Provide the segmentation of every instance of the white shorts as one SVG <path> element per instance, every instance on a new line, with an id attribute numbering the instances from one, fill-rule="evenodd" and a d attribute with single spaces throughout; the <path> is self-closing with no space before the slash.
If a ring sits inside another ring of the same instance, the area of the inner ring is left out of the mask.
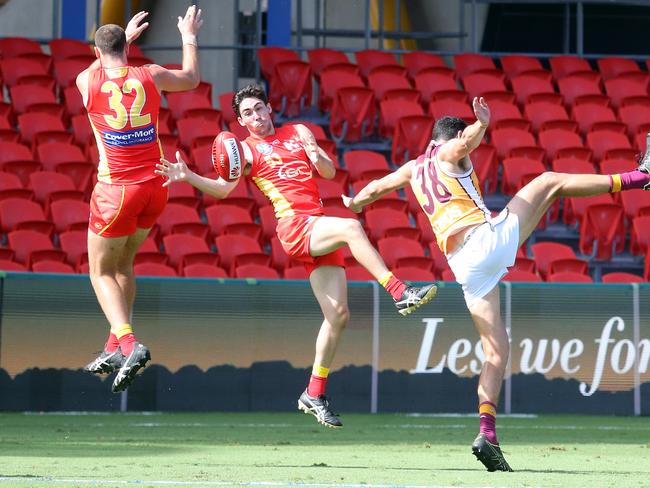
<path id="1" fill-rule="evenodd" d="M 490 222 L 485 223 L 475 228 L 460 248 L 448 257 L 448 263 L 455 276 L 458 283 L 462 285 L 466 303 L 469 308 L 494 288 L 502 277 L 507 273 L 507 268 L 512 266 L 515 262 L 519 241 L 519 224 L 518 217 L 506 208 Z"/>

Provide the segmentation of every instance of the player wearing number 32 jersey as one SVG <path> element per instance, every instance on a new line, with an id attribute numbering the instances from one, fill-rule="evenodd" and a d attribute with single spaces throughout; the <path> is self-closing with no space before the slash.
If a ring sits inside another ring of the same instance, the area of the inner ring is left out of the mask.
<path id="1" fill-rule="evenodd" d="M 158 117 L 162 91 L 179 91 L 195 88 L 199 82 L 196 35 L 201 25 L 201 11 L 190 5 L 184 17 L 178 17 L 178 26 L 183 42 L 183 64 L 181 70 L 169 70 L 156 65 L 138 67 L 128 66 L 128 47 L 149 25 L 143 21 L 149 13 L 141 11 L 131 19 L 126 29 L 110 24 L 100 27 L 95 34 L 95 52 L 97 59 L 90 67 L 79 74 L 76 82 L 86 108 L 99 152 L 97 181 L 91 197 L 88 239 L 89 272 L 94 291 L 110 326 L 110 333 L 102 353 L 84 368 L 91 373 L 117 372 L 112 388 L 113 392 L 123 391 L 132 382 L 138 370 L 145 366 L 150 357 L 148 348 L 135 340 L 131 323 L 131 313 L 135 297 L 134 256 L 166 205 L 168 192 L 155 168 L 163 156 L 158 136 Z"/>
<path id="2" fill-rule="evenodd" d="M 352 210 L 357 212 L 383 195 L 410 184 L 435 233 L 438 245 L 445 255 L 458 283 L 462 285 L 466 303 L 480 337 L 485 357 L 478 386 L 480 429 L 471 450 L 489 471 L 511 471 L 497 442 L 496 429 L 496 408 L 509 354 L 509 340 L 500 315 L 499 281 L 515 261 L 517 250 L 534 230 L 553 202 L 560 197 L 583 197 L 637 188 L 650 189 L 650 152 L 637 170 L 622 174 L 600 175 L 544 173 L 519 190 L 503 211 L 494 218 L 484 204 L 469 154 L 480 144 L 490 120 L 490 110 L 485 100 L 474 98 L 473 105 L 476 122 L 468 126 L 462 119 L 448 116 L 436 121 L 430 143 L 425 153 L 384 178 L 371 182 L 352 198 L 344 197 L 344 203 Z"/>

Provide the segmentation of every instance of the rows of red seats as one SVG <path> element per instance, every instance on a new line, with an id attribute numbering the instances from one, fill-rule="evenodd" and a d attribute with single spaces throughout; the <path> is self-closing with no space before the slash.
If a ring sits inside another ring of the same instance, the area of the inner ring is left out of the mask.
<path id="1" fill-rule="evenodd" d="M 550 137 L 544 137 L 544 131 L 555 130 L 573 134 L 579 137 L 588 136 L 588 132 L 595 127 L 619 132 L 621 122 L 605 115 L 589 126 L 580 115 L 580 107 L 584 106 L 597 111 L 594 107 L 604 107 L 598 113 L 619 116 L 622 120 L 626 113 L 635 113 L 639 110 L 626 109 L 626 105 L 621 101 L 613 106 L 620 106 L 616 113 L 610 110 L 604 102 L 607 95 L 598 98 L 596 93 L 591 93 L 592 97 L 572 104 L 570 108 L 570 118 L 562 104 L 563 98 L 551 95 L 544 96 L 541 90 L 539 99 L 532 98 L 522 107 L 525 117 L 521 116 L 520 108 L 517 104 L 518 99 L 511 96 L 518 84 L 511 82 L 526 71 L 526 76 L 549 78 L 542 72 L 541 65 L 535 67 L 529 59 L 523 59 L 523 65 L 529 64 L 525 70 L 520 64 L 518 73 L 512 67 L 510 62 L 515 59 L 503 58 L 501 62 L 505 76 L 496 69 L 493 62 L 491 67 L 486 66 L 484 57 L 471 55 L 456 57 L 455 62 L 456 72 L 445 66 L 441 58 L 423 53 L 411 53 L 404 56 L 405 68 L 398 66 L 391 54 L 382 53 L 379 61 L 372 52 L 357 54 L 357 66 L 350 66 L 349 60 L 344 62 L 340 55 L 347 58 L 344 54 L 334 51 L 338 66 L 331 67 L 334 73 L 337 69 L 360 75 L 364 85 L 372 89 L 372 104 L 383 101 L 391 114 L 398 113 L 400 108 L 409 106 L 408 100 L 421 104 L 423 97 L 412 97 L 418 87 L 417 79 L 428 80 L 452 79 L 456 85 L 453 89 L 448 85 L 448 93 L 442 95 L 443 100 L 448 94 L 450 101 L 459 102 L 455 107 L 459 108 L 461 103 L 468 110 L 467 95 L 473 87 L 481 84 L 477 80 L 489 86 L 484 77 L 502 78 L 509 96 L 495 96 L 495 102 L 491 102 L 494 109 L 495 129 L 490 135 L 490 142 L 497 145 L 498 151 L 504 151 L 503 144 L 510 144 L 511 140 L 508 133 L 500 134 L 500 130 L 514 130 L 521 134 L 526 133 L 533 136 L 533 144 L 515 145 L 506 149 L 504 154 L 514 157 L 504 159 L 500 166 L 497 150 L 486 144 L 482 146 L 476 155 L 476 169 L 484 172 L 486 185 L 495 187 L 500 173 L 504 193 L 510 193 L 536 173 L 536 169 L 550 167 L 554 169 L 566 171 L 566 167 L 577 164 L 576 159 L 566 158 L 547 159 L 547 150 L 542 147 L 543 152 L 539 151 L 542 141 L 554 139 Z M 167 249 L 164 239 L 175 232 L 194 233 L 209 246 L 210 259 L 215 259 L 212 250 L 216 247 L 219 256 L 223 252 L 215 240 L 219 234 L 211 229 L 210 215 L 215 215 L 220 213 L 208 209 L 217 203 L 207 198 L 197 197 L 192 189 L 186 185 L 172 185 L 171 202 L 193 208 L 197 215 L 202 215 L 197 222 L 195 218 L 185 222 L 174 222 L 170 225 L 166 215 L 161 220 L 161 224 L 154 232 L 153 241 L 158 253 L 165 257 L 154 257 L 161 262 L 148 262 L 149 256 L 144 255 L 155 251 L 143 251 L 137 266 L 152 265 L 170 266 L 176 274 L 184 274 L 186 266 L 213 266 L 218 263 L 226 265 L 222 272 L 235 276 L 241 275 L 236 270 L 242 266 L 271 266 L 275 273 L 282 275 L 299 276 L 303 267 L 286 262 L 286 258 L 272 238 L 274 226 L 274 219 L 267 200 L 255 189 L 251 189 L 245 185 L 240 185 L 235 193 L 226 203 L 244 209 L 250 216 L 247 221 L 231 222 L 225 232 L 245 236 L 257 241 L 259 248 L 248 250 L 254 262 L 241 262 L 225 257 L 225 262 L 198 263 L 185 263 L 183 257 L 179 258 L 175 255 L 159 253 L 161 248 Z M 203 174 L 213 173 L 209 156 L 209 146 L 214 136 L 224 126 L 237 130 L 242 130 L 234 119 L 234 115 L 230 106 L 231 93 L 222 94 L 219 98 L 222 110 L 216 110 L 211 104 L 211 88 L 209 84 L 203 83 L 198 89 L 192 92 L 180 94 L 171 94 L 166 97 L 169 108 L 161 112 L 161 137 L 167 158 L 172 156 L 177 149 L 183 151 L 187 160 Z M 414 271 L 430 272 L 435 276 L 442 276 L 449 273 L 448 269 L 431 265 L 428 271 L 426 265 L 419 267 L 417 260 L 422 259 L 435 264 L 437 248 L 431 241 L 433 237 L 429 225 L 420 225 L 421 213 L 412 195 L 407 192 L 405 196 L 393 195 L 369 209 L 362 217 L 367 230 L 376 244 L 382 239 L 399 238 L 417 241 L 421 252 L 416 251 L 414 246 L 406 246 L 414 251 L 412 256 L 402 256 L 406 261 L 401 263 L 397 257 L 393 264 L 400 270 L 404 269 L 412 276 L 423 276 Z M 333 182 L 324 180 L 319 182 L 328 214 L 338 216 L 352 216 L 347 210 L 341 207 L 339 194 L 357 190 L 370 179 L 381 176 L 391 169 L 382 155 L 366 151 L 349 151 L 344 154 L 344 163 L 345 169 L 338 172 L 337 180 Z M 92 151 L 94 146 L 86 116 L 82 112 L 80 100 L 75 103 L 68 102 L 78 95 L 75 86 L 67 86 L 58 77 L 54 86 L 63 94 L 67 88 L 71 96 L 61 95 L 65 104 L 65 110 L 61 112 L 61 105 L 54 103 L 58 108 L 48 106 L 45 100 L 33 106 L 27 103 L 20 107 L 7 104 L 3 105 L 6 124 L 11 131 L 12 122 L 24 114 L 14 117 L 21 110 L 25 110 L 25 115 L 32 111 L 47 113 L 59 118 L 63 124 L 63 131 L 60 126 L 55 129 L 60 132 L 66 132 L 65 122 L 67 116 L 72 124 L 73 141 L 67 140 L 52 139 L 59 144 L 69 144 L 74 141 L 83 148 L 82 157 L 85 156 L 86 162 L 96 160 Z M 20 178 L 21 186 L 14 181 L 7 183 L 7 191 L 6 195 L 34 198 L 44 206 L 44 213 L 49 216 L 50 206 L 54 209 L 59 206 L 58 200 L 78 199 L 79 195 L 68 194 L 64 192 L 87 192 L 92 183 L 73 188 L 69 188 L 69 181 L 61 184 L 62 188 L 55 190 L 48 188 L 44 190 L 37 190 L 38 182 L 32 182 L 32 173 L 42 173 L 43 166 L 34 166 L 14 173 Z M 643 207 L 628 211 L 623 200 L 624 210 L 627 217 L 625 225 L 634 230 L 632 237 L 632 248 L 637 253 L 644 248 L 647 237 L 642 235 L 644 226 L 642 220 L 632 221 L 644 218 Z M 32 151 L 33 159 L 37 164 L 44 164 L 39 160 L 41 154 L 66 154 L 66 150 L 39 150 L 41 145 L 52 144 L 51 139 L 41 139 L 39 130 L 34 134 L 28 134 L 23 141 L 32 145 L 23 147 Z M 579 152 L 574 136 L 566 136 L 572 138 L 574 142 L 559 147 L 553 146 L 554 154 L 583 157 L 581 172 L 586 172 L 584 164 L 591 164 L 592 155 Z M 565 202 L 564 221 L 570 223 L 591 221 L 583 215 L 590 215 L 579 203 Z M 327 82 L 328 74 L 327 62 L 318 66 L 316 51 L 309 53 L 311 68 L 315 77 L 322 83 L 324 74 Z M 310 126 L 322 144 L 328 146 L 333 154 L 336 148 L 319 126 Z M 32 92 L 40 92 L 33 87 L 39 84 L 35 78 L 15 76 L 22 81 L 11 86 L 31 85 Z M 599 65 L 608 95 L 612 91 L 606 87 L 609 80 L 620 78 L 621 72 L 606 73 Z M 368 278 L 367 272 L 353 264 L 348 271 L 348 275 Z M 602 153 L 612 149 L 615 156 L 629 156 L 630 153 L 620 152 L 630 149 L 622 146 L 601 150 Z M 396 218 L 373 218 L 373 212 L 383 210 L 391 211 Z M 396 80 L 401 77 L 402 87 L 387 88 L 385 80 Z M 259 256 L 259 261 L 255 260 L 255 253 L 262 254 L 261 249 L 270 245 L 271 249 L 270 255 Z M 436 83 L 426 83 L 420 81 L 419 87 L 423 89 L 427 87 L 445 86 L 444 82 Z M 624 242 L 625 234 L 616 233 L 618 251 Z M 551 64 L 553 79 L 561 80 L 567 73 L 558 76 L 552 62 Z M 411 79 L 415 84 L 416 90 L 405 86 L 402 81 Z M 611 162 L 618 160 L 610 158 L 600 162 L 601 169 Z M 77 260 L 72 264 L 78 269 L 83 269 L 86 264 Z M 269 75 L 269 69 L 262 68 L 268 79 L 273 76 L 273 71 L 279 71 L 274 67 Z M 645 103 L 640 94 L 630 103 Z M 272 100 L 278 106 L 287 105 L 287 100 Z M 417 132 L 405 125 L 403 129 L 408 135 Z M 65 232 L 57 219 L 52 219 L 57 222 L 57 233 Z M 523 174 L 513 176 L 517 169 L 528 168 Z M 592 75 L 577 73 L 579 77 L 598 79 Z M 271 92 L 275 87 L 286 85 L 284 82 L 271 84 Z M 462 93 L 462 98 L 455 99 L 452 90 Z M 430 133 L 431 117 L 425 117 L 428 121 L 426 133 Z M 608 244 L 598 246 L 599 251 L 613 247 Z M 33 57 L 43 59 L 48 56 L 32 53 Z M 333 81 L 325 84 L 327 89 L 336 85 Z M 528 161 L 511 161 L 517 158 L 527 157 Z M 460 80 L 465 91 L 460 90 L 456 80 Z M 18 129 L 28 127 L 27 123 L 19 124 Z M 526 143 L 530 142 L 529 136 L 522 136 Z M 588 249 L 590 242 L 586 239 L 584 249 Z M 544 116 L 542 109 L 546 109 L 551 114 Z M 71 222 L 71 226 L 77 225 L 82 226 L 81 222 Z M 74 177 L 73 182 L 80 182 L 80 178 Z M 393 151 L 393 160 L 399 160 Z M 386 125 L 380 117 L 381 127 Z M 637 127 L 643 127 L 644 122 L 640 122 Z M 0 56 L 4 52 L 0 44 Z M 591 68 L 576 70 L 585 72 Z M 49 168 L 57 170 L 57 164 Z M 27 154 L 23 153 L 24 159 L 28 160 Z M 384 131 L 385 135 L 390 135 L 390 131 Z M 424 110 L 425 106 L 420 105 L 420 110 Z M 535 166 L 536 161 L 543 166 Z M 612 226 L 618 231 L 620 226 Z M 636 145 L 642 145 L 640 139 Z M 80 159 L 78 153 L 74 159 Z M 425 249 L 419 242 L 425 243 Z M 328 50 L 321 50 L 320 55 Z M 535 138 L 540 138 L 537 145 Z M 444 110 L 452 110 L 453 106 Z M 261 58 L 265 55 L 260 51 Z M 51 46 L 54 60 L 54 50 Z M 73 81 L 75 75 L 69 78 Z M 434 96 L 429 99 L 434 102 Z M 211 121 L 206 125 L 205 120 Z M 8 164 L 7 169 L 13 168 Z M 387 61 L 390 57 L 394 61 Z M 396 98 L 391 100 L 392 94 Z M 431 109 L 432 103 L 427 105 Z M 554 136 L 559 133 L 550 133 Z"/>

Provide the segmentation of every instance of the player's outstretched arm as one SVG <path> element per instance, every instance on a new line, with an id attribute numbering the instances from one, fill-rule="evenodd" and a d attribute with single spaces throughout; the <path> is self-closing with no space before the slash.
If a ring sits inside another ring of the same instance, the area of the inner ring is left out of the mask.
<path id="1" fill-rule="evenodd" d="M 190 170 L 178 151 L 177 150 L 176 155 L 177 162 L 173 162 L 162 159 L 160 163 L 156 165 L 155 173 L 168 179 L 162 185 L 167 186 L 172 183 L 181 182 L 187 182 L 197 189 L 218 199 L 226 198 L 229 193 L 235 188 L 239 180 L 229 182 L 221 178 L 217 178 L 216 180 L 204 177 Z"/>
<path id="2" fill-rule="evenodd" d="M 490 120 L 490 111 L 488 105 L 482 97 L 473 99 L 473 109 L 477 119 L 476 122 L 466 127 L 464 131 L 460 132 L 457 137 L 448 141 L 441 146 L 438 153 L 440 160 L 455 163 L 459 162 L 480 145 Z"/>
<path id="3" fill-rule="evenodd" d="M 342 195 L 344 205 L 354 212 L 359 213 L 363 207 L 372 203 L 386 194 L 406 186 L 410 183 L 413 168 L 415 161 L 411 160 L 397 170 L 378 180 L 372 180 L 353 197 Z"/>
<path id="4" fill-rule="evenodd" d="M 201 10 L 194 5 L 190 5 L 184 17 L 178 17 L 178 28 L 182 38 L 183 54 L 181 70 L 169 70 L 157 65 L 150 65 L 149 69 L 156 85 L 160 91 L 182 91 L 196 88 L 200 81 L 200 74 L 198 60 L 197 35 L 203 22 L 201 15 Z"/>
<path id="5" fill-rule="evenodd" d="M 334 164 L 332 160 L 323 149 L 318 146 L 316 139 L 311 130 L 303 124 L 296 124 L 295 126 L 296 130 L 299 134 L 305 150 L 310 160 L 321 176 L 326 179 L 330 179 L 334 178 L 336 171 Z"/>

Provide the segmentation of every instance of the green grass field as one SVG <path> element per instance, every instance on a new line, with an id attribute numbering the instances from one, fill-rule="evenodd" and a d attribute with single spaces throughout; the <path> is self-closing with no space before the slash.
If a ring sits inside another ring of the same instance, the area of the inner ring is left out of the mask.
<path id="1" fill-rule="evenodd" d="M 326 429 L 304 414 L 279 413 L 134 414 L 75 415 L 53 414 L 0 414 L 0 487 L 175 486 L 319 486 L 326 487 L 365 486 L 369 488 L 382 486 L 545 487 L 650 487 L 650 423 L 647 418 L 615 417 L 549 416 L 534 418 L 498 418 L 500 442 L 515 473 L 487 473 L 471 454 L 469 446 L 475 435 L 478 423 L 475 417 L 443 417 L 347 414 L 341 417 L 345 425 L 340 431 Z"/>

